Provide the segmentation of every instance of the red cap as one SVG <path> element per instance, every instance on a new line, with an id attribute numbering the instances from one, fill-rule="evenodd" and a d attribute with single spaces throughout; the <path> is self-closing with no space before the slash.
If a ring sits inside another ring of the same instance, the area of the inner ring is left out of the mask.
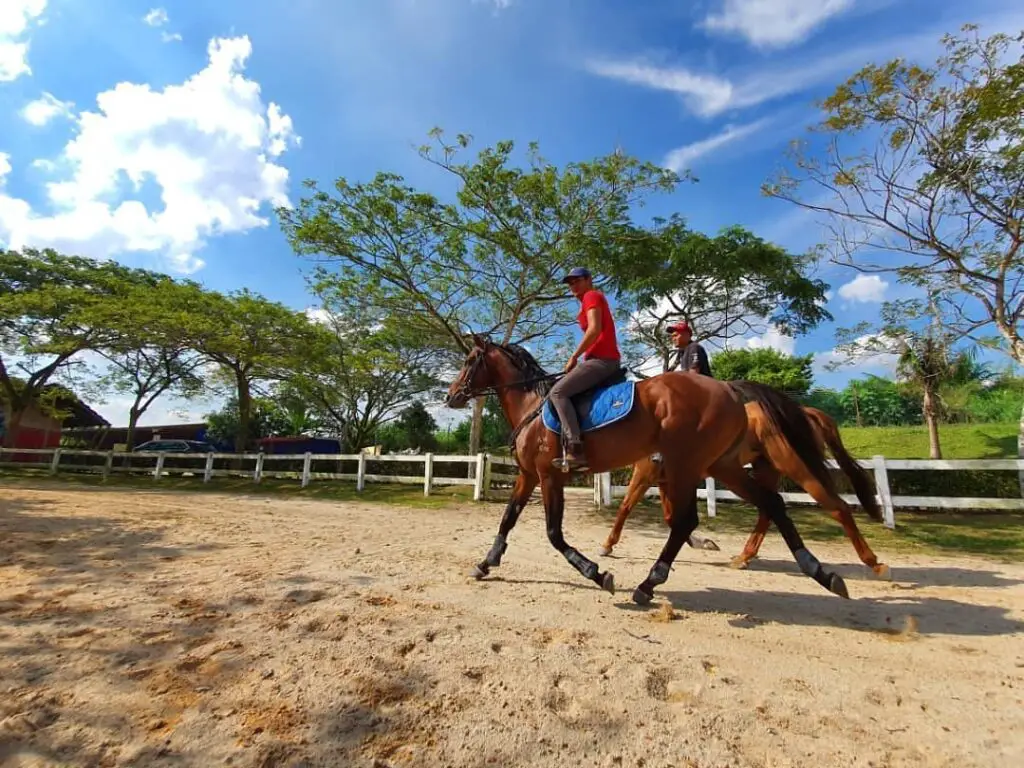
<path id="1" fill-rule="evenodd" d="M 690 331 L 689 325 L 685 321 L 681 321 L 667 327 L 666 332 L 670 334 L 674 332 L 678 332 L 681 333 L 685 332 Z"/>

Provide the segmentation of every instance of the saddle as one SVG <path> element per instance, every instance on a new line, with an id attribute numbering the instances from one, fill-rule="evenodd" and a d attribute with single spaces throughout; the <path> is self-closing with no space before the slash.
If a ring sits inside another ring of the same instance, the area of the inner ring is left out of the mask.
<path id="1" fill-rule="evenodd" d="M 620 367 L 617 371 L 598 384 L 573 396 L 570 401 L 576 411 L 582 433 L 591 432 L 616 422 L 629 415 L 633 408 L 636 382 L 626 380 L 628 369 Z M 561 424 L 557 414 L 549 400 L 545 400 L 541 418 L 547 430 L 561 435 Z"/>

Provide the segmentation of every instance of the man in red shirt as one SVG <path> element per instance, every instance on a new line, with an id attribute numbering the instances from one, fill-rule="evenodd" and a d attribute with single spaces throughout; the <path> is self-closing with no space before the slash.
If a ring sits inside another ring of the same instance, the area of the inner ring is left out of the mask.
<path id="1" fill-rule="evenodd" d="M 563 280 L 581 303 L 581 310 L 576 319 L 585 334 L 565 367 L 565 375 L 550 389 L 550 400 L 559 417 L 566 449 L 564 463 L 556 459 L 554 464 L 576 468 L 584 465 L 581 434 L 577 416 L 570 398 L 599 384 L 611 376 L 619 369 L 621 356 L 618 348 L 614 323 L 607 301 L 603 293 L 593 288 L 592 277 L 587 268 L 575 267 Z"/>

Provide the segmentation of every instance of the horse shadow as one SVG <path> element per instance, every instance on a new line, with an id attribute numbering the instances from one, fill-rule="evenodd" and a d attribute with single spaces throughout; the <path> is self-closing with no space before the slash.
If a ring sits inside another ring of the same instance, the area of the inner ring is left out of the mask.
<path id="1" fill-rule="evenodd" d="M 922 635 L 997 636 L 1024 632 L 1024 622 L 1010 616 L 1008 609 L 998 606 L 974 604 L 940 597 L 898 596 L 843 600 L 832 595 L 762 591 L 735 590 L 714 587 L 692 591 L 663 591 L 658 594 L 676 610 L 693 613 L 731 613 L 736 618 L 729 623 L 740 628 L 751 628 L 767 623 L 848 629 L 886 635 L 896 635 L 905 622 L 913 617 L 916 633 Z M 638 609 L 631 603 L 617 603 L 618 607 L 630 610 Z"/>
<path id="2" fill-rule="evenodd" d="M 924 587 L 1005 588 L 1024 584 L 1024 579 L 1010 577 L 993 570 L 953 566 L 902 566 L 888 563 L 892 570 L 893 584 L 902 589 L 916 589 Z M 806 578 L 792 561 L 781 559 L 766 559 L 759 556 L 748 563 L 747 570 L 791 575 L 800 578 Z M 830 564 L 829 568 L 848 580 L 879 581 L 863 564 Z M 729 563 L 712 563 L 717 567 L 730 568 Z"/>

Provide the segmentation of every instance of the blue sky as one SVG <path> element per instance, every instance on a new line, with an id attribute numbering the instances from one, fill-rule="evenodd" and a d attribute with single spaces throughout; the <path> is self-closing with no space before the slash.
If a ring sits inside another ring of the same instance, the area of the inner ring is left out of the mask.
<path id="1" fill-rule="evenodd" d="M 472 134 L 478 147 L 505 138 L 539 141 L 543 153 L 558 164 L 623 149 L 661 164 L 685 163 L 701 181 L 650 201 L 643 215 L 683 214 L 694 228 L 711 232 L 736 222 L 796 252 L 823 237 L 813 220 L 785 202 L 762 198 L 758 188 L 782 162 L 785 146 L 816 118 L 813 104 L 861 65 L 902 55 L 934 62 L 941 35 L 973 20 L 986 33 L 1024 29 L 1024 13 L 1008 0 L 965 4 L 948 0 L 649 0 L 289 0 L 126 2 L 101 4 L 84 0 L 2 0 L 0 33 L 0 246 L 40 245 L 188 274 L 215 289 L 250 288 L 299 308 L 309 305 L 301 272 L 310 265 L 293 255 L 275 223 L 272 204 L 299 198 L 301 180 L 366 179 L 381 168 L 398 172 L 412 183 L 433 189 L 439 179 L 413 151 L 433 125 Z M 827 266 L 819 275 L 833 286 L 829 308 L 843 325 L 877 316 L 878 301 L 895 296 L 896 287 Z M 762 340 L 824 361 L 834 345 L 834 324 L 795 340 Z M 183 404 L 160 403 L 145 421 L 161 423 Z M 820 376 L 821 385 L 841 385 L 856 370 Z M 120 422 L 124 404 L 115 399 L 98 409 Z"/>

